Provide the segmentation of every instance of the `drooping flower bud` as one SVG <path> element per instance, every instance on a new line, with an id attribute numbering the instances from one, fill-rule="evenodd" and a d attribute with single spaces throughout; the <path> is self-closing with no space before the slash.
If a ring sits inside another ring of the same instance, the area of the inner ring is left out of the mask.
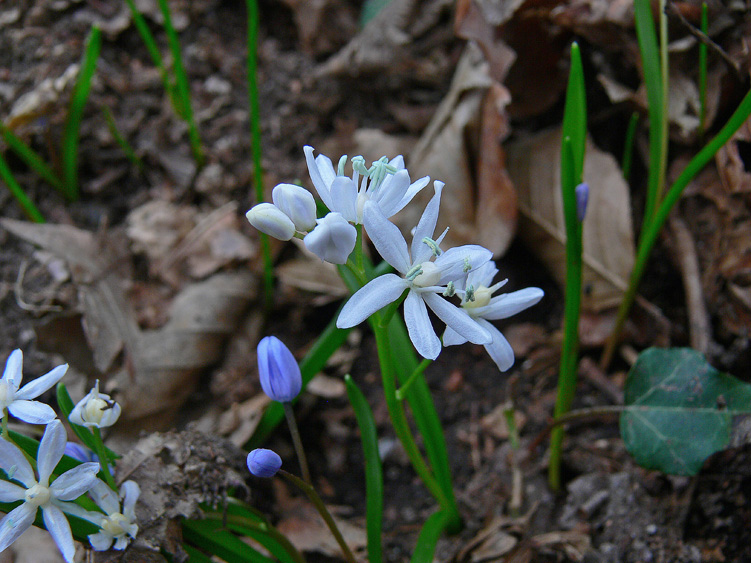
<path id="1" fill-rule="evenodd" d="M 335 264 L 345 264 L 355 245 L 357 237 L 357 231 L 340 213 L 332 212 L 317 221 L 317 226 L 305 236 L 304 241 L 306 248 L 324 261 Z"/>
<path id="2" fill-rule="evenodd" d="M 80 401 L 76 405 L 70 414 L 69 419 L 71 423 L 89 427 L 93 427 L 102 428 L 112 426 L 117 420 L 121 413 L 121 409 L 120 405 L 111 399 L 110 395 L 99 392 L 99 380 L 97 380 L 94 388 Z"/>
<path id="3" fill-rule="evenodd" d="M 272 200 L 275 206 L 291 219 L 295 226 L 297 231 L 306 232 L 313 230 L 316 225 L 316 207 L 313 195 L 308 191 L 300 186 L 292 184 L 279 184 L 272 190 Z"/>
<path id="4" fill-rule="evenodd" d="M 577 217 L 580 223 L 585 217 L 588 200 L 589 192 L 589 188 L 587 183 L 582 183 L 577 185 L 575 189 L 576 202 L 577 206 Z"/>
<path id="5" fill-rule="evenodd" d="M 252 226 L 262 232 L 280 240 L 287 241 L 293 238 L 296 230 L 295 225 L 289 217 L 272 203 L 260 203 L 252 208 L 246 213 L 246 217 Z"/>
<path id="6" fill-rule="evenodd" d="M 283 403 L 292 401 L 300 392 L 302 385 L 302 379 L 299 367 L 294 357 L 288 348 L 277 338 L 273 336 L 266 336 L 259 343 L 257 349 L 259 375 L 263 391 L 272 399 Z"/>
<path id="7" fill-rule="evenodd" d="M 268 478 L 272 477 L 278 472 L 281 467 L 282 463 L 280 456 L 273 451 L 268 449 L 255 449 L 250 452 L 247 457 L 247 465 L 249 470 L 252 475 L 263 478 Z"/>

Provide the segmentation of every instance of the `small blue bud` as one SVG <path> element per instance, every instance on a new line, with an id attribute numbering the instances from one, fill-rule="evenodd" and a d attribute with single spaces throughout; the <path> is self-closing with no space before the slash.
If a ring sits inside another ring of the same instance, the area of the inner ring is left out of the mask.
<path id="1" fill-rule="evenodd" d="M 300 392 L 302 387 L 302 381 L 300 369 L 294 357 L 288 348 L 277 338 L 273 336 L 266 336 L 259 343 L 257 349 L 259 375 L 263 391 L 272 399 L 283 403 L 292 401 Z"/>
<path id="2" fill-rule="evenodd" d="M 83 462 L 99 461 L 98 456 L 90 449 L 84 446 L 74 442 L 67 442 L 65 446 L 64 454 L 77 460 Z"/>
<path id="3" fill-rule="evenodd" d="M 272 477 L 278 472 L 281 467 L 282 463 L 280 456 L 273 451 L 268 449 L 255 449 L 250 452 L 247 457 L 247 465 L 249 470 L 252 475 L 263 478 L 268 478 Z"/>
<path id="4" fill-rule="evenodd" d="M 577 209 L 577 217 L 580 223 L 585 217 L 588 200 L 589 192 L 589 188 L 587 183 L 580 183 L 575 189 L 575 193 Z"/>

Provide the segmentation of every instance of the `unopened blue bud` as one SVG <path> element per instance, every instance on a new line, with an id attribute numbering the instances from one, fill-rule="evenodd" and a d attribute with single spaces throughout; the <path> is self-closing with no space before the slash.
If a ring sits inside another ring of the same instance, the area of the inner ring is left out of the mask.
<path id="1" fill-rule="evenodd" d="M 91 449 L 74 442 L 67 442 L 65 446 L 64 454 L 77 460 L 83 462 L 99 461 L 98 457 Z"/>
<path id="2" fill-rule="evenodd" d="M 250 452 L 247 457 L 247 465 L 249 470 L 252 475 L 263 478 L 268 478 L 272 477 L 278 472 L 282 465 L 282 461 L 279 455 L 273 451 L 268 449 L 255 449 Z"/>
<path id="3" fill-rule="evenodd" d="M 589 188 L 587 183 L 581 183 L 575 188 L 575 192 L 577 209 L 577 217 L 580 223 L 585 217 L 588 200 L 589 192 Z"/>
<path id="4" fill-rule="evenodd" d="M 300 392 L 302 385 L 301 373 L 298 364 L 289 349 L 277 338 L 273 336 L 267 336 L 260 341 L 257 348 L 258 365 L 261 384 L 264 392 L 272 399 L 283 403 L 292 401 Z"/>

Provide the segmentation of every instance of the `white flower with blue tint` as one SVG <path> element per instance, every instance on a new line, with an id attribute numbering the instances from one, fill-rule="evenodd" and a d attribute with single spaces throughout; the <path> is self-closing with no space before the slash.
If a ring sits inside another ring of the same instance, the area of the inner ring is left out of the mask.
<path id="1" fill-rule="evenodd" d="M 281 467 L 282 463 L 281 457 L 272 450 L 259 448 L 251 451 L 247 457 L 247 465 L 249 470 L 252 475 L 263 478 L 269 478 L 275 476 Z"/>
<path id="2" fill-rule="evenodd" d="M 0 381 L 0 417 L 6 416 L 6 408 L 9 413 L 23 421 L 32 424 L 48 424 L 57 417 L 54 410 L 46 404 L 33 400 L 56 384 L 68 370 L 68 364 L 58 366 L 45 375 L 30 382 L 21 388 L 23 355 L 21 349 L 16 349 L 10 355 L 7 361 L 3 375 Z"/>
<path id="3" fill-rule="evenodd" d="M 112 426 L 117 420 L 121 413 L 121 409 L 120 405 L 111 399 L 110 395 L 99 392 L 99 380 L 96 380 L 95 387 L 80 401 L 76 404 L 69 417 L 71 423 L 83 426 L 101 428 Z"/>
<path id="4" fill-rule="evenodd" d="M 91 544 L 95 551 L 104 551 L 113 547 L 117 550 L 123 550 L 131 540 L 135 538 L 139 529 L 136 523 L 135 511 L 135 505 L 140 495 L 140 488 L 136 482 L 128 480 L 123 483 L 119 491 L 119 496 L 104 482 L 98 479 L 89 492 L 95 503 L 103 510 L 104 514 L 90 512 L 88 519 L 102 528 L 100 532 L 88 536 Z"/>
<path id="5" fill-rule="evenodd" d="M 514 352 L 504 335 L 489 321 L 508 318 L 540 301 L 544 294 L 541 289 L 532 287 L 493 297 L 493 293 L 505 284 L 507 279 L 492 285 L 492 281 L 498 271 L 493 262 L 489 262 L 469 273 L 465 280 L 456 285 L 456 293 L 462 296 L 462 310 L 466 316 L 485 330 L 492 336 L 492 341 L 483 345 L 493 360 L 501 371 L 507 371 L 514 363 Z M 448 325 L 442 339 L 445 346 L 464 344 L 467 339 Z"/>
<path id="6" fill-rule="evenodd" d="M 71 563 L 76 552 L 69 523 L 63 512 L 80 514 L 82 509 L 72 502 L 92 488 L 97 479 L 96 475 L 100 469 L 99 463 L 94 462 L 84 463 L 61 474 L 50 483 L 53 471 L 63 456 L 67 440 L 64 428 L 59 420 L 53 420 L 46 428 L 37 453 L 38 479 L 22 451 L 15 445 L 0 438 L 0 467 L 13 482 L 0 480 L 0 502 L 10 503 L 18 501 L 24 501 L 0 520 L 0 552 L 2 552 L 33 524 L 37 511 L 41 509 L 45 526 L 52 536 L 66 562 Z"/>
<path id="7" fill-rule="evenodd" d="M 296 229 L 294 222 L 280 209 L 272 203 L 260 203 L 252 208 L 246 213 L 246 217 L 251 225 L 260 231 L 279 240 L 287 241 L 292 239 L 295 235 Z"/>
<path id="8" fill-rule="evenodd" d="M 390 161 L 385 157 L 373 162 L 370 168 L 366 168 L 364 158 L 359 156 L 352 159 L 353 174 L 351 178 L 344 176 L 344 165 L 346 156 L 339 161 L 338 170 L 334 169 L 332 161 L 323 154 L 313 158 L 314 147 L 305 146 L 304 150 L 309 171 L 314 186 L 325 205 L 332 211 L 340 213 L 347 221 L 357 224 L 362 224 L 365 202 L 371 201 L 377 204 L 383 214 L 388 218 L 404 208 L 429 182 L 429 177 L 422 178 L 412 183 L 408 172 L 405 168 L 403 159 L 400 155 Z"/>
<path id="9" fill-rule="evenodd" d="M 354 249 L 357 238 L 357 232 L 354 226 L 347 221 L 340 213 L 330 212 L 323 218 L 317 220 L 317 227 L 304 237 L 304 243 L 307 249 L 312 252 L 322 260 L 334 264 L 345 264 Z"/>
<path id="10" fill-rule="evenodd" d="M 490 251 L 480 246 L 467 245 L 450 249 L 444 252 L 440 250 L 440 244 L 446 232 L 436 240 L 432 240 L 437 220 L 443 183 L 435 182 L 435 194 L 428 204 L 414 232 L 410 253 L 405 240 L 398 228 L 385 217 L 378 205 L 371 201 L 366 202 L 364 210 L 364 226 L 380 255 L 403 275 L 387 274 L 375 278 L 355 293 L 344 306 L 337 320 L 338 328 L 348 328 L 357 325 L 382 308 L 398 300 L 405 290 L 409 291 L 404 302 L 404 316 L 410 338 L 418 352 L 425 358 L 434 359 L 440 354 L 441 343 L 432 326 L 427 310 L 426 305 L 447 325 L 472 343 L 485 344 L 491 341 L 490 334 L 458 308 L 439 295 L 447 290 L 447 285 L 460 279 L 467 273 L 487 262 L 493 256 Z"/>
<path id="11" fill-rule="evenodd" d="M 257 348 L 257 354 L 259 375 L 263 391 L 272 399 L 283 403 L 290 402 L 300 393 L 302 386 L 301 372 L 298 364 L 291 352 L 283 342 L 274 336 L 267 336 L 260 341 Z"/>
<path id="12" fill-rule="evenodd" d="M 293 223 L 297 231 L 302 232 L 307 232 L 313 230 L 316 225 L 316 205 L 313 195 L 308 191 L 300 186 L 292 184 L 279 184 L 272 190 L 272 198 L 273 204 L 287 216 Z"/>

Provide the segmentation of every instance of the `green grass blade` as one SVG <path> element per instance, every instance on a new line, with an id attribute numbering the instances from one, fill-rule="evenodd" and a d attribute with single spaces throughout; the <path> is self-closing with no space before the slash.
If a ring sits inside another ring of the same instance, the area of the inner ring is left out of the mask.
<path id="1" fill-rule="evenodd" d="M 117 143 L 121 148 L 125 154 L 127 159 L 140 171 L 142 171 L 144 166 L 142 161 L 136 154 L 133 148 L 122 135 L 119 130 L 112 114 L 109 108 L 105 106 L 102 108 L 107 125 L 110 132 Z"/>
<path id="2" fill-rule="evenodd" d="M 190 99 L 190 89 L 187 74 L 183 64 L 180 43 L 175 29 L 172 23 L 171 16 L 167 0 L 157 0 L 164 19 L 164 26 L 173 60 L 173 72 L 175 80 L 176 91 L 180 104 L 181 116 L 187 124 L 190 144 L 195 161 L 199 167 L 203 166 L 204 158 L 200 138 L 192 110 Z"/>
<path id="3" fill-rule="evenodd" d="M 700 110 L 699 137 L 703 138 L 706 118 L 707 77 L 707 58 L 708 54 L 707 49 L 707 45 L 703 42 L 699 42 L 699 90 Z M 706 2 L 702 2 L 700 28 L 705 37 L 708 32 L 708 7 Z"/>
<path id="4" fill-rule="evenodd" d="M 191 544 L 223 559 L 228 563 L 274 563 L 273 559 L 265 556 L 222 527 L 222 523 L 214 520 L 185 520 L 182 527 L 184 540 Z"/>
<path id="5" fill-rule="evenodd" d="M 34 170 L 38 175 L 50 184 L 62 194 L 64 189 L 60 179 L 57 175 L 31 147 L 18 137 L 8 128 L 4 124 L 0 123 L 0 134 L 8 145 L 30 169 Z"/>
<path id="6" fill-rule="evenodd" d="M 212 559 L 194 547 L 187 544 L 183 544 L 183 548 L 188 555 L 188 563 L 212 563 Z"/>
<path id="7" fill-rule="evenodd" d="M 437 542 L 443 532 L 447 528 L 448 518 L 446 512 L 441 510 L 432 514 L 425 522 L 421 530 L 411 559 L 411 563 L 433 563 L 435 552 Z"/>
<path id="8" fill-rule="evenodd" d="M 374 417 L 366 398 L 349 375 L 345 375 L 345 383 L 348 396 L 354 410 L 360 431 L 365 464 L 366 484 L 366 523 L 368 559 L 370 563 L 379 563 L 383 560 L 382 549 L 383 490 L 383 478 L 381 462 L 378 450 L 378 439 Z"/>
<path id="9" fill-rule="evenodd" d="M 580 50 L 578 45 L 575 41 L 571 46 L 570 67 L 563 121 L 563 138 L 569 138 L 571 142 L 570 146 L 572 153 L 573 175 L 575 182 L 573 186 L 564 187 L 564 194 L 570 190 L 573 198 L 573 190 L 582 179 L 586 136 L 587 118 L 585 84 Z M 578 222 L 574 213 L 574 221 Z"/>
<path id="10" fill-rule="evenodd" d="M 6 185 L 11 193 L 16 199 L 23 211 L 31 221 L 38 223 L 44 223 L 45 219 L 37 207 L 28 197 L 15 179 L 2 154 L 0 154 L 0 178 Z"/>
<path id="11" fill-rule="evenodd" d="M 645 84 L 647 93 L 649 124 L 649 166 L 647 196 L 642 231 L 642 237 L 645 230 L 651 222 L 659 201 L 664 181 L 664 167 L 666 144 L 666 116 L 664 110 L 662 75 L 659 50 L 656 32 L 652 15 L 650 0 L 635 0 L 634 5 L 637 36 L 641 55 Z"/>
<path id="12" fill-rule="evenodd" d="M 78 157 L 80 129 L 84 109 L 90 93 L 92 79 L 94 74 L 101 49 L 101 30 L 95 25 L 89 34 L 78 77 L 73 92 L 69 111 L 64 130 L 62 156 L 63 182 L 66 196 L 69 201 L 76 201 L 79 196 L 78 173 Z"/>
<path id="13" fill-rule="evenodd" d="M 639 112 L 634 111 L 631 116 L 627 129 L 624 142 L 624 148 L 622 160 L 622 174 L 624 179 L 628 182 L 630 178 L 635 137 L 639 119 Z"/>

